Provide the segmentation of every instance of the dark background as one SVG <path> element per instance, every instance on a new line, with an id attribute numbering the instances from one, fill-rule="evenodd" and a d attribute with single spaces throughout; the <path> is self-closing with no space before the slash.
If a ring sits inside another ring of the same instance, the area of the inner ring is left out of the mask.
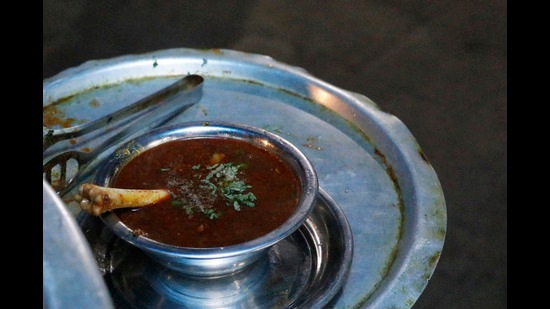
<path id="1" fill-rule="evenodd" d="M 268 55 L 279 61 L 304 68 L 315 76 L 339 87 L 365 95 L 386 111 L 397 116 L 407 125 L 429 158 L 439 177 L 446 197 L 448 216 L 448 228 L 445 244 L 438 267 L 414 308 L 507 308 L 507 1 L 425 1 L 365 0 L 345 1 L 243 1 L 239 0 L 161 1 L 43 0 L 43 78 L 50 77 L 63 70 L 90 60 L 178 47 L 193 48 L 224 48 Z"/>

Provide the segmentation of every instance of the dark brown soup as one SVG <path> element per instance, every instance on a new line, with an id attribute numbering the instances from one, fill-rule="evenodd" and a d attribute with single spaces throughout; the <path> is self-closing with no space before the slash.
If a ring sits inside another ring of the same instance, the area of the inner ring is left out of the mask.
<path id="1" fill-rule="evenodd" d="M 299 182 L 295 174 L 284 162 L 269 152 L 240 140 L 217 138 L 199 138 L 166 142 L 145 151 L 132 160 L 119 171 L 111 186 L 123 188 L 142 189 L 167 188 L 172 194 L 171 200 L 152 206 L 136 209 L 120 209 L 116 211 L 121 220 L 137 233 L 157 241 L 180 246 L 201 248 L 227 246 L 244 242 L 266 234 L 282 224 L 295 210 L 300 192 Z"/>

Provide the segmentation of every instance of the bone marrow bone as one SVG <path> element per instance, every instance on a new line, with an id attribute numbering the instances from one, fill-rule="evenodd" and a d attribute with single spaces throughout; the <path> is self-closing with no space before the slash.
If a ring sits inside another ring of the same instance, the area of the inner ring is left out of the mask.
<path id="1" fill-rule="evenodd" d="M 148 190 L 142 189 L 128 189 L 105 187 L 89 183 L 85 183 L 79 186 L 79 193 L 75 195 L 75 199 L 79 204 L 81 209 L 92 215 L 97 216 L 103 213 L 119 208 L 129 208 L 149 206 L 153 205 L 170 198 L 170 192 L 163 189 Z"/>

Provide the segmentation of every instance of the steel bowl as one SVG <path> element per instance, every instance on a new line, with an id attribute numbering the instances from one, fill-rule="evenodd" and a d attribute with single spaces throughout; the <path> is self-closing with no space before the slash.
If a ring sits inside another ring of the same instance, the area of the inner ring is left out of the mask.
<path id="1" fill-rule="evenodd" d="M 312 212 L 319 190 L 317 174 L 313 166 L 306 156 L 296 147 L 286 140 L 271 132 L 247 125 L 228 122 L 220 121 L 216 122 L 190 122 L 159 128 L 148 132 L 118 147 L 99 168 L 94 181 L 98 185 L 109 186 L 119 170 L 127 163 L 143 151 L 169 141 L 205 137 L 219 137 L 242 140 L 267 150 L 279 157 L 291 167 L 298 177 L 301 194 L 298 204 L 293 214 L 281 225 L 265 235 L 243 243 L 224 247 L 202 248 L 181 247 L 162 243 L 141 235 L 137 236 L 129 227 L 122 223 L 115 212 L 108 212 L 100 216 L 101 220 L 120 238 L 143 250 L 146 254 L 164 266 L 185 275 L 202 276 L 220 276 L 234 273 L 243 269 L 265 256 L 270 247 L 282 240 L 297 230 L 306 220 Z"/>

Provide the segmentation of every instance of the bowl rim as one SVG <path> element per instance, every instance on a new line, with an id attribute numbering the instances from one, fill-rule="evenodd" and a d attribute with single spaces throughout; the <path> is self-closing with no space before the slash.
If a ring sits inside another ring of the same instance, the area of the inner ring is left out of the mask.
<path id="1" fill-rule="evenodd" d="M 191 259 L 212 259 L 227 258 L 255 252 L 268 248 L 287 237 L 294 232 L 307 220 L 313 209 L 319 190 L 318 176 L 313 165 L 304 153 L 292 143 L 277 134 L 257 127 L 241 123 L 228 121 L 190 121 L 161 127 L 149 131 L 126 142 L 117 147 L 98 168 L 94 181 L 98 185 L 108 186 L 111 180 L 122 166 L 144 150 L 149 149 L 163 143 L 175 140 L 210 137 L 229 138 L 237 138 L 243 140 L 252 140 L 255 145 L 267 140 L 269 148 L 263 148 L 273 153 L 282 152 L 284 158 L 291 157 L 296 163 L 297 168 L 292 169 L 303 171 L 299 176 L 303 185 L 302 192 L 298 206 L 288 219 L 276 228 L 268 233 L 248 241 L 228 246 L 201 248 L 185 247 L 162 243 L 147 237 L 134 235 L 131 229 L 121 222 L 115 212 L 109 212 L 99 215 L 101 219 L 112 231 L 116 235 L 139 248 L 162 255 L 176 257 L 183 257 Z"/>

